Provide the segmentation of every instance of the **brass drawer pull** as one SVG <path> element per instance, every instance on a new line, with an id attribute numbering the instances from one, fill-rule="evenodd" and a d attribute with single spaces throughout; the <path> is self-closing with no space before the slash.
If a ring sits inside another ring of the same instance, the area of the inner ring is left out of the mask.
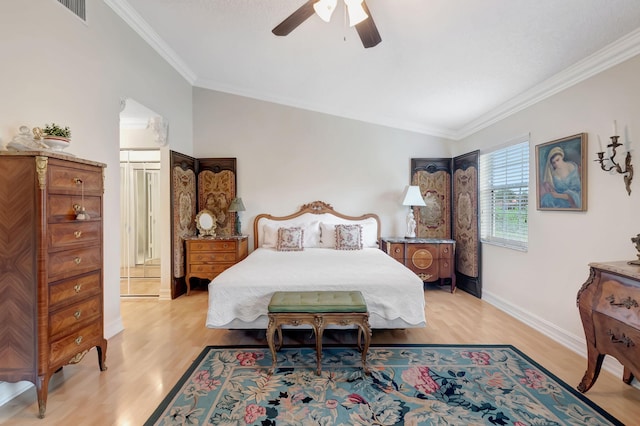
<path id="1" fill-rule="evenodd" d="M 627 336 L 623 333 L 621 337 L 616 336 L 614 332 L 612 330 L 608 330 L 607 333 L 610 337 L 611 342 L 616 343 L 620 343 L 627 347 L 628 348 L 634 346 L 635 346 L 635 344 L 631 338 Z"/>
<path id="2" fill-rule="evenodd" d="M 74 183 L 77 185 L 81 185 L 83 183 L 82 179 L 81 179 L 77 177 L 73 179 Z"/>
<path id="3" fill-rule="evenodd" d="M 81 314 L 81 310 L 77 310 L 79 311 L 76 311 L 73 315 L 77 321 L 80 318 Z"/>
<path id="4" fill-rule="evenodd" d="M 618 302 L 616 302 L 616 298 L 613 294 L 608 296 L 605 300 L 607 300 L 611 306 L 616 307 L 622 307 L 628 309 L 634 308 L 638 308 L 639 306 L 638 302 L 634 299 L 628 296 L 624 299 L 622 299 Z"/>
<path id="5" fill-rule="evenodd" d="M 81 238 L 82 235 L 82 231 L 75 231 L 74 234 L 75 238 L 77 239 Z"/>
<path id="6" fill-rule="evenodd" d="M 76 345 L 80 345 L 82 342 L 83 338 L 82 336 L 78 336 L 75 340 Z"/>
<path id="7" fill-rule="evenodd" d="M 77 257 L 73 259 L 75 260 L 73 261 L 77 264 L 75 265 L 79 265 L 81 262 L 82 261 L 81 257 Z"/>
<path id="8" fill-rule="evenodd" d="M 75 293 L 79 293 L 81 290 L 82 285 L 80 284 L 76 284 L 74 287 L 74 289 Z"/>

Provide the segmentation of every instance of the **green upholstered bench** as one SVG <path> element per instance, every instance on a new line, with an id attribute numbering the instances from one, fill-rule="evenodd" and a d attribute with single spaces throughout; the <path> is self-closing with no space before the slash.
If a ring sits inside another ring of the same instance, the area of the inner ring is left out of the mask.
<path id="1" fill-rule="evenodd" d="M 364 370 L 368 375 L 369 371 L 366 362 L 366 357 L 370 343 L 371 331 L 368 320 L 369 316 L 366 303 L 361 292 L 357 291 L 326 291 L 290 292 L 274 292 L 268 307 L 268 313 L 269 321 L 267 331 L 267 341 L 273 358 L 271 372 L 275 371 L 277 359 L 276 352 L 282 346 L 282 325 L 309 325 L 313 328 L 316 338 L 317 374 L 321 375 L 322 339 L 324 329 L 330 324 L 343 326 L 354 325 L 358 326 L 358 336 L 357 340 L 358 348 L 362 353 L 362 364 Z M 274 337 L 277 331 L 278 341 L 276 345 Z"/>

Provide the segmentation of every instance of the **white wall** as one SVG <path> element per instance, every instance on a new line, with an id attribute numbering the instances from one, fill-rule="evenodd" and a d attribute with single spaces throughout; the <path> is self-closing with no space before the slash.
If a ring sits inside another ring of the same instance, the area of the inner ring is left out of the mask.
<path id="1" fill-rule="evenodd" d="M 406 224 L 406 209 L 401 206 L 401 192 L 410 180 L 410 158 L 450 157 L 450 141 L 443 139 L 313 112 L 195 87 L 193 96 L 194 106 L 194 155 L 199 158 L 216 157 L 237 157 L 237 188 L 247 209 L 241 216 L 243 233 L 250 234 L 250 247 L 253 247 L 252 224 L 256 215 L 265 212 L 277 215 L 286 215 L 294 212 L 303 204 L 318 200 L 331 204 L 337 211 L 348 214 L 377 213 L 382 220 L 382 236 L 404 235 Z"/>
<path id="2" fill-rule="evenodd" d="M 588 263 L 606 261 L 635 259 L 637 252 L 629 239 L 640 232 L 640 175 L 633 180 L 631 196 L 627 195 L 621 174 L 603 172 L 594 160 L 599 149 L 598 136 L 605 147 L 610 141 L 613 120 L 617 120 L 618 131 L 625 146 L 616 157 L 623 160 L 627 149 L 631 150 L 636 171 L 640 169 L 640 55 L 629 60 L 530 107 L 477 133 L 454 145 L 455 155 L 479 148 L 485 150 L 523 134 L 530 133 L 530 161 L 529 250 L 525 253 L 483 244 L 482 268 L 484 299 L 496 304 L 553 335 L 561 342 L 586 355 L 585 340 L 576 304 L 576 294 L 589 275 Z M 588 133 L 587 191 L 588 211 L 582 212 L 537 211 L 535 201 L 535 145 L 583 132 Z"/>
<path id="3" fill-rule="evenodd" d="M 42 126 L 51 121 L 71 127 L 73 140 L 67 151 L 79 157 L 106 163 L 104 206 L 104 236 L 105 334 L 107 338 L 122 330 L 119 293 L 119 232 L 110 232 L 119 228 L 119 118 L 121 98 L 131 97 L 152 109 L 169 121 L 170 148 L 189 154 L 192 149 L 192 92 L 189 84 L 100 0 L 87 0 L 87 24 L 54 0 L 31 0 L 14 2 L 2 1 L 0 7 L 0 51 L 3 55 L 0 70 L 0 145 L 5 146 L 18 131 L 19 125 Z M 163 262 L 170 265 L 170 242 L 167 213 L 167 235 L 163 237 Z M 163 202 L 168 208 L 168 176 L 165 172 L 163 176 L 166 196 Z M 8 392 L 0 386 L 0 402 Z M 169 148 L 165 148 L 163 156 L 166 165 Z"/>

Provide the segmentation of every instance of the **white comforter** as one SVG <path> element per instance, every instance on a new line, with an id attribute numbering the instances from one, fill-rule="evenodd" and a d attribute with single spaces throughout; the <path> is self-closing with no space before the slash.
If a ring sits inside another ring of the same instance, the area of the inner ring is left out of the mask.
<path id="1" fill-rule="evenodd" d="M 206 326 L 210 328 L 267 328 L 267 308 L 272 294 L 276 291 L 355 290 L 360 290 L 364 295 L 370 314 L 370 324 L 372 328 L 397 328 L 422 327 L 426 326 L 423 282 L 413 272 L 377 248 L 348 251 L 320 248 L 311 248 L 296 252 L 280 252 L 273 249 L 258 248 L 242 261 L 217 276 L 209 285 L 209 305 Z"/>

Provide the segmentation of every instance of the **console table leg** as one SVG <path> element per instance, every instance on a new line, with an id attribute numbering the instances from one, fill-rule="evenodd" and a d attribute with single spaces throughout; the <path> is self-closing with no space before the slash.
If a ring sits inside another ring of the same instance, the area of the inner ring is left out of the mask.
<path id="1" fill-rule="evenodd" d="M 580 392 L 584 393 L 588 391 L 593 385 L 598 377 L 604 359 L 604 355 L 599 353 L 595 347 L 588 345 L 588 366 L 586 371 L 580 383 L 577 388 Z"/>

